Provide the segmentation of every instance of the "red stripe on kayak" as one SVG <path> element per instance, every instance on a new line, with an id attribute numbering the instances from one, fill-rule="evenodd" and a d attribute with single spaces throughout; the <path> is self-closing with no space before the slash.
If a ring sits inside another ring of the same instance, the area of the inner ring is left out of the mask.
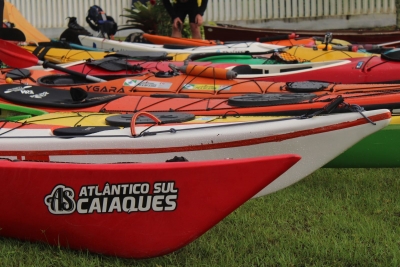
<path id="1" fill-rule="evenodd" d="M 371 123 L 364 118 L 359 118 L 357 120 L 311 129 L 265 137 L 227 142 L 180 147 L 154 148 L 132 149 L 101 149 L 69 150 L 54 150 L 32 151 L 0 151 L 0 156 L 23 156 L 28 157 L 45 155 L 46 156 L 69 155 L 97 155 L 120 154 L 152 154 L 157 153 L 180 152 L 196 151 L 216 149 L 245 146 L 254 145 L 262 143 L 275 142 L 279 142 L 290 139 L 333 131 Z M 380 114 L 368 117 L 371 121 L 375 122 L 392 118 L 390 112 Z"/>

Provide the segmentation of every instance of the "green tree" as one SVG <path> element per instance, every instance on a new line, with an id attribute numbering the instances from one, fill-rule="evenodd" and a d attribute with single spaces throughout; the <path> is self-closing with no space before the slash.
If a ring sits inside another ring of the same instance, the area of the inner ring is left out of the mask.
<path id="1" fill-rule="evenodd" d="M 125 8 L 124 10 L 126 13 L 119 16 L 122 16 L 128 18 L 126 25 L 122 25 L 119 30 L 132 29 L 140 29 L 144 32 L 152 34 L 167 36 L 171 36 L 172 30 L 172 26 L 171 19 L 164 6 L 161 0 L 153 0 L 146 3 L 145 5 L 140 2 L 134 2 L 134 8 L 132 9 Z M 190 39 L 191 35 L 189 23 L 185 21 L 183 29 L 182 36 Z"/>
<path id="2" fill-rule="evenodd" d="M 122 26 L 119 30 L 132 29 L 140 29 L 144 32 L 152 34 L 167 35 L 171 35 L 171 30 L 168 31 L 166 30 L 171 28 L 171 23 L 168 15 L 161 1 L 148 1 L 145 5 L 140 2 L 135 2 L 133 9 L 124 8 L 125 14 L 119 15 L 127 18 L 127 24 Z"/>

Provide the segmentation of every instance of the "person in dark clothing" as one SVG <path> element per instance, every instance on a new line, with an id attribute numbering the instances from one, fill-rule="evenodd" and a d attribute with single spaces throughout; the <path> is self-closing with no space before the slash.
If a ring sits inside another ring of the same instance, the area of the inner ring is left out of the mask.
<path id="1" fill-rule="evenodd" d="M 3 23 L 3 19 L 4 5 L 4 0 L 0 0 L 0 19 L 1 23 Z M 3 26 L 4 25 L 0 26 L 3 27 Z"/>
<path id="2" fill-rule="evenodd" d="M 200 5 L 198 4 L 198 0 L 175 0 L 175 4 L 171 4 L 170 0 L 163 0 L 163 3 L 166 9 L 172 20 L 173 25 L 172 30 L 172 37 L 182 37 L 182 33 L 181 33 L 184 20 L 185 20 L 186 16 L 189 16 L 190 27 L 193 39 L 202 39 L 200 31 L 200 27 L 203 22 L 203 16 L 207 6 L 208 0 L 202 0 Z"/>

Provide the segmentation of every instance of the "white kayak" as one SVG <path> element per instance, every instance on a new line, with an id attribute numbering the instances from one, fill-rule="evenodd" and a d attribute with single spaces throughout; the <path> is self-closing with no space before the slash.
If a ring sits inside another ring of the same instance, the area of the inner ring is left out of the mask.
<path id="1" fill-rule="evenodd" d="M 298 64 L 283 64 L 247 65 L 232 66 L 225 68 L 230 70 L 235 71 L 237 75 L 236 78 L 241 79 L 257 79 L 268 80 L 269 77 L 279 77 L 298 74 L 306 73 L 329 68 L 333 70 L 336 67 L 352 63 L 348 60 L 331 60 L 333 61 L 309 62 Z M 196 62 L 190 62 L 190 64 L 196 64 Z M 314 80 L 318 80 L 317 75 Z"/>
<path id="2" fill-rule="evenodd" d="M 224 45 L 206 46 L 183 48 L 178 46 L 162 45 L 139 43 L 133 43 L 129 42 L 112 40 L 96 37 L 80 35 L 79 38 L 83 46 L 109 51 L 142 51 L 165 52 L 171 54 L 183 54 L 206 53 L 251 53 L 268 52 L 277 49 L 282 48 L 284 46 L 268 44 L 257 42 L 247 42 Z"/>
<path id="3" fill-rule="evenodd" d="M 25 124 L 9 122 L 4 122 L 0 130 L 0 157 L 14 159 L 85 163 L 151 162 L 164 162 L 175 157 L 183 157 L 189 161 L 195 161 L 230 158 L 248 158 L 261 156 L 294 153 L 300 155 L 302 159 L 290 169 L 261 191 L 255 197 L 262 196 L 282 189 L 295 183 L 313 172 L 327 163 L 365 137 L 381 129 L 390 123 L 391 114 L 388 109 L 361 112 L 364 116 L 357 112 L 345 113 L 307 118 L 293 118 L 250 122 L 203 124 L 172 124 L 156 125 L 152 127 L 136 125 L 136 119 L 140 114 L 151 117 L 148 113 L 138 113 L 132 118 L 131 127 L 122 128 L 109 126 L 101 127 L 65 127 L 46 125 Z M 244 172 L 243 179 L 251 179 Z M 259 171 L 269 171 L 265 169 Z"/>

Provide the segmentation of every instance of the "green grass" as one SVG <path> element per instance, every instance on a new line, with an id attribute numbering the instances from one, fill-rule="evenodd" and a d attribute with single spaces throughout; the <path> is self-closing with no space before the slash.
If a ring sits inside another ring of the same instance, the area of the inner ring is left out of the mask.
<path id="1" fill-rule="evenodd" d="M 73 251 L 44 244 L 35 244 L 4 238 L 0 239 L 0 266 L 400 266 L 400 169 L 321 169 L 302 181 L 286 189 L 267 196 L 249 201 L 201 237 L 187 246 L 176 252 L 162 257 L 144 260 L 133 260 L 102 256 L 83 251 Z"/>

